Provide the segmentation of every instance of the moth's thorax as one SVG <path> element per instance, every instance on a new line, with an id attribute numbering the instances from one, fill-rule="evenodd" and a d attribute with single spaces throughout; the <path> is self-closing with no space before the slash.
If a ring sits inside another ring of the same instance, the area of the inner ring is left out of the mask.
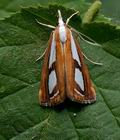
<path id="1" fill-rule="evenodd" d="M 60 41 L 63 43 L 65 43 L 67 39 L 66 30 L 65 25 L 61 25 L 60 27 L 59 25 L 59 33 Z"/>

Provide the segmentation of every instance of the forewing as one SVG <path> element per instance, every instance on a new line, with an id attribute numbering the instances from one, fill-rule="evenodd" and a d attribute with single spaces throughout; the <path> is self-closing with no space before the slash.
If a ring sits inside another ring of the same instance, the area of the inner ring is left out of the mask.
<path id="1" fill-rule="evenodd" d="M 90 79 L 88 70 L 86 65 L 83 61 L 83 56 L 79 46 L 78 42 L 74 39 L 72 34 L 70 30 L 68 36 L 68 37 L 70 41 L 70 45 L 66 45 L 66 49 L 67 48 L 65 53 L 66 55 L 65 64 L 66 62 L 66 84 L 67 95 L 70 99 L 80 103 L 91 103 L 95 101 L 96 99 L 96 95 L 95 90 Z M 68 55 L 68 51 L 69 49 L 69 53 Z M 69 62 L 69 65 L 67 65 L 68 64 Z"/>
<path id="2" fill-rule="evenodd" d="M 39 100 L 41 105 L 44 106 L 54 106 L 58 104 L 59 104 L 64 101 L 65 95 L 64 90 L 65 92 L 64 83 L 64 69 L 61 68 L 64 62 L 62 56 L 61 58 L 62 53 L 60 45 L 61 45 L 59 41 L 57 43 L 56 40 L 58 35 L 56 30 L 51 36 L 48 44 L 49 44 L 48 48 L 45 54 L 44 63 L 42 69 L 42 75 L 40 87 L 39 96 Z"/>

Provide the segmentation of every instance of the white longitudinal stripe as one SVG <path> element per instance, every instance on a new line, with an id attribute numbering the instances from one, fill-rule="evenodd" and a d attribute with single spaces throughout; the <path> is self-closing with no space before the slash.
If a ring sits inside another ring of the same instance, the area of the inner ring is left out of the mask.
<path id="1" fill-rule="evenodd" d="M 50 53 L 49 64 L 49 68 L 50 68 L 54 61 L 55 63 L 56 59 L 56 45 L 55 38 L 55 34 L 53 32 L 53 36 L 52 40 Z"/>
<path id="2" fill-rule="evenodd" d="M 84 86 L 83 77 L 81 71 L 77 68 L 75 68 L 75 80 L 78 85 L 79 85 L 82 90 L 83 92 L 84 90 Z"/>
<path id="3" fill-rule="evenodd" d="M 73 59 L 75 59 L 78 63 L 81 67 L 81 65 L 80 60 L 78 54 L 76 46 L 74 39 L 72 35 L 72 31 L 71 34 L 71 47 Z"/>
<path id="4" fill-rule="evenodd" d="M 52 71 L 49 76 L 48 84 L 49 88 L 49 93 L 51 94 L 57 83 L 57 80 L 55 71 Z"/>
<path id="5" fill-rule="evenodd" d="M 82 96 L 84 96 L 84 95 L 80 93 L 77 89 L 74 89 L 74 91 L 78 94 Z"/>

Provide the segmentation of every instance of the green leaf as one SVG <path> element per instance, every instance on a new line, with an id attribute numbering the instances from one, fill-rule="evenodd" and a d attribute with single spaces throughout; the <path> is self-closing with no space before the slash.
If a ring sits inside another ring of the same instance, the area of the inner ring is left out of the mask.
<path id="1" fill-rule="evenodd" d="M 83 33 L 90 34 L 91 32 L 91 37 L 103 44 L 102 47 L 95 46 L 91 46 L 81 41 L 81 48 L 88 57 L 98 62 L 102 62 L 104 66 L 96 66 L 88 62 L 87 61 L 93 83 L 96 87 L 97 99 L 96 103 L 89 105 L 82 105 L 70 101 L 66 101 L 63 107 L 55 108 L 44 108 L 39 105 L 38 98 L 38 94 L 42 61 L 38 62 L 35 62 L 38 57 L 42 54 L 47 46 L 47 41 L 50 35 L 51 30 L 36 23 L 35 18 L 42 22 L 54 25 L 57 25 L 57 8 L 61 9 L 62 15 L 65 20 L 70 14 L 74 12 L 73 10 L 62 8 L 64 7 L 52 6 L 49 9 L 40 7 L 38 8 L 27 8 L 7 19 L 0 21 L 0 140 L 4 140 L 8 139 L 15 140 L 56 140 L 54 139 L 63 140 L 67 139 L 80 140 L 78 139 L 86 140 L 90 139 L 105 140 L 113 139 L 118 140 L 120 139 L 120 80 L 120 59 L 119 61 L 120 48 L 119 44 L 120 40 L 120 31 L 114 26 L 102 23 L 92 23 L 81 27 L 81 18 L 77 15 L 71 20 L 70 24 L 79 31 L 82 30 Z M 117 49 L 117 52 L 112 50 Z"/>
<path id="2" fill-rule="evenodd" d="M 120 1 L 118 0 L 113 1 L 115 0 L 109 0 L 109 2 L 104 0 L 100 0 L 102 3 L 101 12 L 100 13 L 104 15 L 106 18 L 107 16 L 109 21 L 110 20 L 115 24 L 120 25 L 120 15 L 119 12 L 120 14 L 120 9 L 119 4 L 120 6 Z M 91 0 L 86 0 L 86 2 L 90 2 L 91 4 Z M 105 19 L 104 17 L 103 19 Z"/>
<path id="3" fill-rule="evenodd" d="M 106 42 L 110 40 L 115 40 L 113 39 L 119 38 L 120 34 L 120 29 L 116 28 L 118 27 L 112 24 L 109 24 L 105 22 L 92 22 L 94 23 L 85 24 L 81 30 L 82 32 L 95 40 L 100 43 L 102 43 Z"/>
<path id="4" fill-rule="evenodd" d="M 70 8 L 70 7 L 74 9 L 79 10 L 81 14 L 86 11 L 89 5 L 89 4 L 86 3 L 85 0 L 68 0 L 70 1 L 66 0 L 50 0 L 52 1 L 48 0 L 43 0 L 45 1 L 41 0 L 19 0 L 21 1 L 15 0 L 10 0 L 12 1 L 6 0 L 1 0 L 0 5 L 0 17 L 2 20 L 5 16 L 6 17 L 12 16 L 10 15 L 20 10 L 21 8 L 22 7 L 37 6 L 41 5 L 46 7 L 50 4 L 56 4 L 60 5 L 59 4 L 64 6 L 68 8 Z"/>
<path id="5" fill-rule="evenodd" d="M 120 26 L 120 19 L 119 21 L 120 18 L 120 14 L 119 16 L 120 11 L 119 4 L 120 6 L 120 1 L 119 0 L 113 1 L 114 0 L 109 0 L 109 3 L 107 3 L 107 1 L 102 0 L 103 4 L 102 12 L 106 15 L 104 16 L 107 16 L 111 18 L 112 18 L 112 19 L 116 24 L 117 22 Z"/>

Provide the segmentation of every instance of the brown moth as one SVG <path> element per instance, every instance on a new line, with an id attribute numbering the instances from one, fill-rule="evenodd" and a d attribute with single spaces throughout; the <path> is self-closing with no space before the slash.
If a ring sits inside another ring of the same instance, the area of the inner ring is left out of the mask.
<path id="1" fill-rule="evenodd" d="M 74 13 L 66 22 L 66 23 L 63 22 L 60 10 L 58 10 L 58 16 L 59 14 L 58 22 L 58 26 L 56 27 L 38 22 L 39 24 L 50 27 L 50 28 L 54 28 L 54 31 L 51 33 L 50 38 L 48 43 L 48 47 L 45 52 L 44 63 L 43 62 L 41 81 L 39 93 L 39 99 L 40 105 L 45 106 L 55 106 L 63 102 L 67 96 L 70 100 L 83 104 L 92 103 L 96 101 L 96 93 L 89 76 L 89 73 L 86 65 L 84 62 L 84 57 L 79 44 L 72 34 L 72 30 L 69 28 L 68 23 L 71 17 L 78 13 Z"/>

